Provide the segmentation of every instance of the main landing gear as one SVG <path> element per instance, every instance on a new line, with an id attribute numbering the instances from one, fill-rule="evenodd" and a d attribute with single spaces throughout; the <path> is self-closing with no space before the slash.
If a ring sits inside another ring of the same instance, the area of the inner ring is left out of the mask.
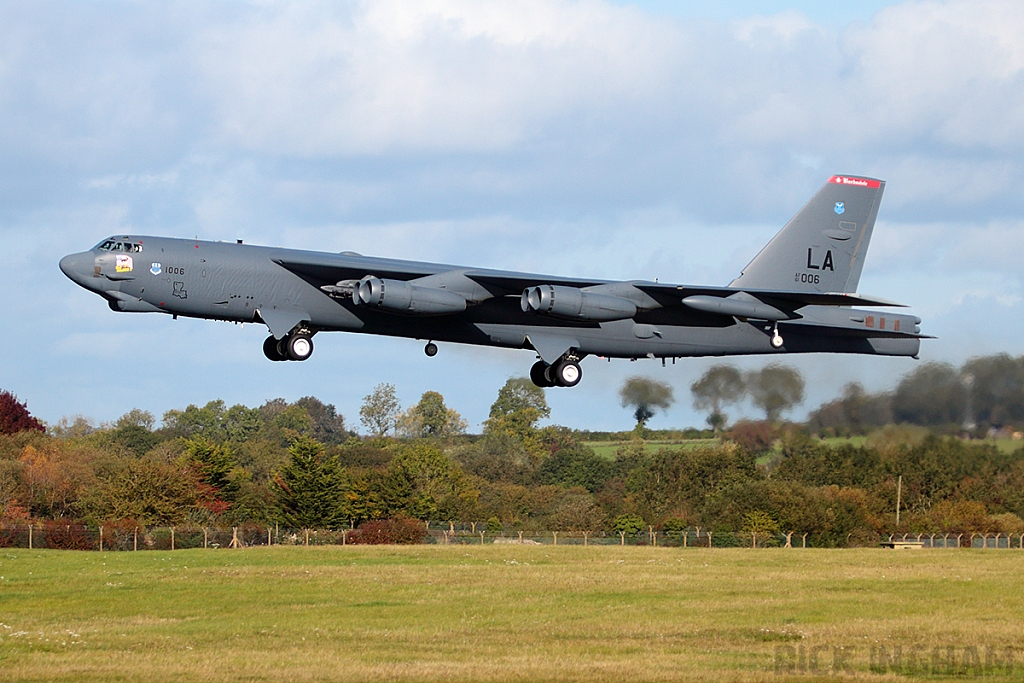
<path id="1" fill-rule="evenodd" d="M 582 370 L 577 359 L 573 358 L 564 358 L 551 365 L 547 364 L 541 360 L 536 362 L 531 368 L 530 377 L 534 384 L 539 387 L 546 388 L 558 386 L 565 387 L 572 387 L 577 385 L 582 377 Z"/>
<path id="2" fill-rule="evenodd" d="M 775 349 L 780 349 L 784 345 L 784 341 L 778 330 L 778 325 L 776 322 L 772 330 L 772 335 L 770 341 L 771 346 Z"/>
<path id="3" fill-rule="evenodd" d="M 312 355 L 313 349 L 312 335 L 306 332 L 297 332 L 288 335 L 279 340 L 271 336 L 266 339 L 263 345 L 263 352 L 270 361 L 305 361 Z"/>

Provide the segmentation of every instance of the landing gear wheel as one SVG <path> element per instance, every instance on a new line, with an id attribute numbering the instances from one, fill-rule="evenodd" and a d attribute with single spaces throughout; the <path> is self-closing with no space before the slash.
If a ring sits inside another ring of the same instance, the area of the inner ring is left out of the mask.
<path id="1" fill-rule="evenodd" d="M 288 360 L 280 352 L 278 346 L 278 340 L 271 336 L 265 340 L 263 347 L 263 352 L 268 359 L 274 362 Z"/>
<path id="2" fill-rule="evenodd" d="M 436 344 L 432 342 L 428 342 L 424 347 L 424 351 L 427 357 L 432 357 L 436 356 L 438 352 L 438 348 Z"/>
<path id="3" fill-rule="evenodd" d="M 778 349 L 782 347 L 784 343 L 784 341 L 778 330 L 777 326 L 773 329 L 771 338 L 770 343 L 773 348 Z"/>
<path id="4" fill-rule="evenodd" d="M 313 351 L 313 344 L 311 338 L 304 334 L 298 334 L 287 337 L 285 344 L 288 360 L 303 361 L 308 359 L 311 355 Z"/>
<path id="5" fill-rule="evenodd" d="M 559 386 L 568 387 L 576 386 L 580 381 L 582 377 L 582 370 L 577 362 L 566 360 L 562 360 L 553 367 L 552 376 Z"/>
<path id="6" fill-rule="evenodd" d="M 549 366 L 542 361 L 538 361 L 531 367 L 530 374 L 531 381 L 537 386 L 543 388 L 553 387 L 554 384 L 548 376 Z"/>

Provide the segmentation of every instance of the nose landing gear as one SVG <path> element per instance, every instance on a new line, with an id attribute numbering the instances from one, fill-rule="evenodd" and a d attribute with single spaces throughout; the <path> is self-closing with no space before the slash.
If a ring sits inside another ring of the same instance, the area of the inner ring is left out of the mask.
<path id="1" fill-rule="evenodd" d="M 784 345 L 784 341 L 778 330 L 778 324 L 776 323 L 772 330 L 772 335 L 770 339 L 770 343 L 772 347 L 776 349 L 780 349 Z"/>

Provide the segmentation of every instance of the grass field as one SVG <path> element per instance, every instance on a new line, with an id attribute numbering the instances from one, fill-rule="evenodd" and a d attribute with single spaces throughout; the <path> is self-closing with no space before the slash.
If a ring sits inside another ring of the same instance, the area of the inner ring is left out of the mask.
<path id="1" fill-rule="evenodd" d="M 485 546 L 329 547 L 122 553 L 0 550 L 0 681 L 167 681 L 487 681 L 824 680 L 982 677 L 986 680 L 1021 680 L 1024 652 L 1018 648 L 1013 668 L 985 668 L 986 646 L 1003 659 L 1005 647 L 1023 648 L 1024 595 L 1019 580 L 1024 551 L 956 551 L 675 549 L 635 547 Z M 901 667 L 888 660 L 899 646 L 904 653 Z"/>

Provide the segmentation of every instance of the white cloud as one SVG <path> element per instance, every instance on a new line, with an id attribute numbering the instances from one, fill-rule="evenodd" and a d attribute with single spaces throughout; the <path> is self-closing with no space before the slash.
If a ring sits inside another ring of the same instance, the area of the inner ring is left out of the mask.
<path id="1" fill-rule="evenodd" d="M 596 0 L 368 0 L 359 3 L 289 2 L 147 4 L 0 5 L 0 289 L 19 294 L 0 302 L 5 323 L 56 340 L 32 350 L 27 364 L 10 348 L 2 374 L 31 387 L 38 368 L 52 361 L 83 396 L 106 381 L 98 368 L 137 349 L 124 336 L 145 342 L 152 374 L 174 390 L 166 396 L 142 396 L 157 411 L 210 397 L 228 385 L 235 399 L 257 404 L 298 376 L 310 390 L 334 386 L 314 364 L 325 362 L 363 395 L 387 372 L 420 391 L 436 379 L 484 416 L 498 380 L 529 365 L 519 354 L 459 350 L 444 371 L 427 371 L 410 359 L 399 369 L 356 367 L 345 352 L 383 345 L 395 357 L 414 347 L 404 340 L 318 342 L 318 360 L 301 368 L 266 370 L 259 356 L 260 333 L 232 336 L 205 322 L 179 327 L 108 312 L 103 302 L 57 277 L 56 259 L 118 231 L 202 236 L 595 277 L 647 277 L 709 283 L 726 283 L 833 172 L 873 175 L 889 182 L 865 272 L 864 291 L 913 303 L 926 331 L 943 335 L 924 350 L 954 360 L 970 348 L 1021 348 L 1012 324 L 1021 309 L 1024 159 L 1024 4 L 999 0 L 906 1 L 879 12 L 870 23 L 825 27 L 792 10 L 728 22 L 657 16 Z M 244 374 L 228 363 L 203 385 L 204 396 L 158 361 L 166 355 L 223 344 L 204 369 L 247 351 L 255 355 Z M 582 427 L 589 415 L 618 416 L 613 385 L 637 366 L 587 369 L 601 396 L 561 394 L 559 406 L 574 406 Z M 477 387 L 455 382 L 460 361 L 488 378 Z M 77 393 L 55 377 L 48 382 L 50 407 Z M 111 400 L 124 413 L 142 393 Z M 88 413 L 87 403 L 62 410 Z"/>

